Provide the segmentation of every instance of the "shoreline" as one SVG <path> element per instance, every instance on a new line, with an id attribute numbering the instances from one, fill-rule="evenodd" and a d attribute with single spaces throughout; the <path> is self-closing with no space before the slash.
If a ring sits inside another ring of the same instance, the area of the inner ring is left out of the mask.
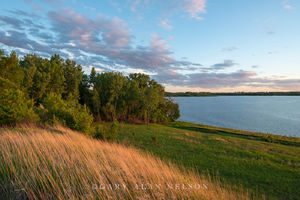
<path id="1" fill-rule="evenodd" d="M 213 134 L 221 135 L 234 136 L 238 136 L 247 139 L 254 140 L 258 140 L 268 142 L 276 143 L 300 147 L 300 137 L 289 136 L 279 135 L 271 133 L 267 133 L 250 131 L 245 130 L 228 128 L 209 125 L 190 122 L 182 121 L 177 121 L 171 123 L 170 127 L 182 129 L 191 130 L 199 132 L 205 132 Z"/>

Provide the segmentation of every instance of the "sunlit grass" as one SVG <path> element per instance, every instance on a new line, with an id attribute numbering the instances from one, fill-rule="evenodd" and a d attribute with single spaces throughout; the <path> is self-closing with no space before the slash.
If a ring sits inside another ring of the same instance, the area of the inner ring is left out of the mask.
<path id="1" fill-rule="evenodd" d="M 117 199 L 249 199 L 246 193 L 237 193 L 227 188 L 223 188 L 216 182 L 202 177 L 196 173 L 191 171 L 187 171 L 172 164 L 163 162 L 159 159 L 147 154 L 133 148 L 114 143 L 108 143 L 95 140 L 76 132 L 60 127 L 53 129 L 41 129 L 34 127 L 24 127 L 17 129 L 1 129 L 0 134 L 0 183 L 2 187 L 0 191 L 0 199 Z"/>

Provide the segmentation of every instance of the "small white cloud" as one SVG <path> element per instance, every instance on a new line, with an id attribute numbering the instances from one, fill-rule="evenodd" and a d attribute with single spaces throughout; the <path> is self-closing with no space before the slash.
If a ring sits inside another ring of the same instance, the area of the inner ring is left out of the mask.
<path id="1" fill-rule="evenodd" d="M 171 24 L 170 26 L 168 19 L 165 19 L 161 21 L 159 25 L 163 28 L 167 30 L 171 30 L 173 28 Z"/>
<path id="2" fill-rule="evenodd" d="M 190 14 L 191 17 L 196 19 L 198 20 L 202 20 L 203 18 L 199 16 L 200 13 L 204 13 L 207 11 L 205 10 L 206 4 L 206 0 L 184 0 L 183 3 L 183 9 Z"/>
<path id="3" fill-rule="evenodd" d="M 289 1 L 290 0 L 283 0 L 283 7 L 286 9 L 292 9 L 293 8 Z"/>
<path id="4" fill-rule="evenodd" d="M 84 9 L 87 9 L 92 11 L 96 10 L 96 8 L 88 6 L 84 6 Z"/>
<path id="5" fill-rule="evenodd" d="M 291 9 L 292 7 L 293 6 L 286 4 L 288 5 L 284 5 L 284 8 L 287 9 Z"/>
<path id="6" fill-rule="evenodd" d="M 174 40 L 176 38 L 173 36 L 169 36 L 169 40 Z"/>
<path id="7" fill-rule="evenodd" d="M 231 52 L 237 50 L 238 50 L 238 48 L 234 46 L 228 46 L 230 47 L 225 47 L 221 50 L 224 52 Z"/>
<path id="8" fill-rule="evenodd" d="M 75 47 L 77 45 L 71 42 L 70 43 L 66 43 L 69 45 L 73 47 Z"/>

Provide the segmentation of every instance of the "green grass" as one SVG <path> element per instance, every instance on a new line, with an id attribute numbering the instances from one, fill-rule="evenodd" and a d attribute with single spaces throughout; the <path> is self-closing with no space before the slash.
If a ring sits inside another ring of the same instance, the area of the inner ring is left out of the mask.
<path id="1" fill-rule="evenodd" d="M 228 129 L 195 124 L 183 122 L 175 122 L 168 125 L 160 125 L 156 124 L 144 125 L 122 124 L 118 138 L 122 143 L 129 144 L 143 150 L 148 151 L 163 159 L 186 167 L 195 169 L 204 174 L 208 172 L 211 176 L 219 178 L 225 184 L 241 186 L 253 193 L 265 194 L 267 199 L 300 199 L 300 138 L 286 137 Z"/>

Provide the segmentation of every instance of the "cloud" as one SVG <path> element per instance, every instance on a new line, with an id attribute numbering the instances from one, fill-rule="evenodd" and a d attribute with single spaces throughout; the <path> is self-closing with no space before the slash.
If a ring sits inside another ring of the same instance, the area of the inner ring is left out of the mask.
<path id="1" fill-rule="evenodd" d="M 189 13 L 191 17 L 196 19 L 198 20 L 202 20 L 203 18 L 199 16 L 200 13 L 204 13 L 207 11 L 205 10 L 206 4 L 206 0 L 183 0 L 182 3 L 183 7 L 182 7 L 185 11 Z"/>
<path id="2" fill-rule="evenodd" d="M 293 8 L 291 4 L 290 5 L 289 0 L 283 0 L 282 4 L 283 2 L 283 6 L 285 9 L 289 9 L 288 10 Z"/>
<path id="3" fill-rule="evenodd" d="M 26 4 L 34 10 L 37 11 L 41 11 L 42 9 L 40 6 L 32 2 L 32 0 L 23 0 Z"/>
<path id="4" fill-rule="evenodd" d="M 234 72 L 228 73 L 217 73 L 213 72 L 209 73 L 196 73 L 183 75 L 178 73 L 176 74 L 167 73 L 169 74 L 159 74 L 152 77 L 167 85 L 178 86 L 189 88 L 216 89 L 233 88 L 241 87 L 250 88 L 269 88 L 273 90 L 299 91 L 300 85 L 300 79 L 283 79 L 283 77 L 269 77 L 259 78 L 257 73 L 250 71 L 239 70 Z"/>
<path id="5" fill-rule="evenodd" d="M 142 9 L 149 6 L 150 3 L 155 4 L 155 6 L 163 8 L 163 11 L 164 15 L 169 14 L 172 12 L 180 10 L 184 12 L 189 14 L 190 17 L 198 20 L 202 20 L 203 18 L 199 16 L 201 13 L 205 13 L 206 12 L 205 7 L 206 9 L 206 0 L 163 0 L 165 1 L 157 0 L 151 0 L 153 1 L 145 0 L 129 0 L 130 6 L 130 10 L 133 12 L 137 12 Z"/>
<path id="6" fill-rule="evenodd" d="M 84 9 L 87 9 L 91 11 L 95 11 L 96 9 L 96 8 L 88 6 L 84 6 Z"/>
<path id="7" fill-rule="evenodd" d="M 169 45 L 163 38 L 156 34 L 152 34 L 148 45 L 141 46 L 134 43 L 135 36 L 131 34 L 130 29 L 125 21 L 119 18 L 109 18 L 99 15 L 93 19 L 71 10 L 64 9 L 57 12 L 51 11 L 47 14 L 48 19 L 51 23 L 50 29 L 38 24 L 39 20 L 32 17 L 31 19 L 28 15 L 23 17 L 9 17 L 1 15 L 0 19 L 5 25 L 13 27 L 14 31 L 6 27 L 1 33 L 0 43 L 10 47 L 21 48 L 25 50 L 39 52 L 39 54 L 50 55 L 54 53 L 58 53 L 68 57 L 71 55 L 78 63 L 88 66 L 96 62 L 104 64 L 99 66 L 110 66 L 115 67 L 126 66 L 133 69 L 142 70 L 153 73 L 172 70 L 189 70 L 196 69 L 200 64 L 187 61 L 175 59 Z"/>
<path id="8" fill-rule="evenodd" d="M 162 82 L 166 84 L 178 86 L 194 87 L 207 88 L 211 88 L 218 89 L 216 88 L 234 87 L 247 84 L 247 81 L 258 74 L 254 73 L 256 72 L 239 70 L 235 72 L 229 73 L 193 73 L 184 75 L 180 74 L 159 74 L 155 76 L 154 77 Z"/>
<path id="9" fill-rule="evenodd" d="M 112 48 L 123 48 L 129 45 L 130 41 L 133 36 L 128 32 L 126 22 L 118 18 L 111 19 L 107 19 L 99 15 L 96 20 L 94 20 L 87 18 L 82 15 L 71 10 L 64 10 L 61 12 L 49 12 L 49 16 L 51 20 L 52 24 L 52 31 L 58 33 L 59 39 L 64 42 L 77 41 L 82 48 L 85 49 L 104 46 Z"/>
<path id="10" fill-rule="evenodd" d="M 236 63 L 232 60 L 225 60 L 221 63 L 218 63 L 214 64 L 209 67 L 203 67 L 199 68 L 202 70 L 200 71 L 207 72 L 213 72 L 226 69 L 236 65 L 240 65 L 237 63 Z"/>
<path id="11" fill-rule="evenodd" d="M 235 64 L 233 60 L 224 60 L 223 63 L 218 63 L 211 66 L 210 69 L 215 70 L 220 70 L 225 69 L 231 67 L 235 65 L 239 65 L 236 63 Z"/>
<path id="12" fill-rule="evenodd" d="M 1 22 L 6 25 L 9 25 L 17 29 L 21 29 L 23 24 L 24 23 L 20 20 L 16 18 L 6 16 L 2 15 L 0 15 L 0 22 Z"/>
<path id="13" fill-rule="evenodd" d="M 29 13 L 22 10 L 16 9 L 14 10 L 10 10 L 9 12 L 16 15 L 26 17 L 31 17 L 29 18 L 33 17 L 37 17 L 37 15 L 33 13 Z"/>
<path id="14" fill-rule="evenodd" d="M 134 46 L 133 43 L 134 36 L 130 32 L 126 22 L 118 18 L 109 19 L 99 15 L 95 20 L 89 18 L 70 10 L 65 10 L 59 13 L 55 12 L 48 13 L 52 23 L 52 31 L 58 35 L 60 43 L 75 43 L 79 49 L 86 52 L 105 57 L 113 64 L 120 64 L 139 69 L 144 69 L 152 72 L 158 70 L 174 68 L 182 68 L 197 64 L 186 61 L 178 61 L 172 57 L 173 51 L 172 53 L 166 41 L 156 34 L 153 34 L 149 42 L 149 46 Z"/>
<path id="15" fill-rule="evenodd" d="M 26 34 L 23 32 L 11 30 L 9 30 L 5 33 L 6 32 L 0 32 L 0 43 L 1 43 L 10 47 L 21 48 L 27 50 L 46 53 L 50 55 L 56 53 L 50 49 L 47 45 L 44 45 L 28 38 Z"/>
<path id="16" fill-rule="evenodd" d="M 221 50 L 224 52 L 231 52 L 237 50 L 238 50 L 238 48 L 234 46 L 228 46 L 230 47 L 226 47 Z"/>
<path id="17" fill-rule="evenodd" d="M 168 19 L 165 19 L 161 21 L 159 25 L 163 28 L 167 30 L 171 30 L 173 28 L 171 24 L 170 26 Z"/>
<path id="18" fill-rule="evenodd" d="M 176 59 L 167 41 L 158 34 L 152 34 L 150 39 L 147 45 L 136 45 L 135 41 L 135 36 L 131 33 L 130 28 L 126 22 L 119 18 L 109 18 L 100 15 L 94 18 L 90 18 L 71 10 L 63 9 L 65 10 L 52 11 L 47 14 L 46 19 L 51 22 L 50 27 L 41 25 L 37 17 L 28 15 L 24 13 L 20 16 L 8 16 L 0 15 L 0 23 L 4 25 L 0 32 L 0 45 L 16 49 L 22 54 L 27 53 L 37 53 L 42 56 L 46 57 L 57 53 L 61 55 L 65 58 L 72 58 L 78 63 L 86 67 L 93 66 L 102 71 L 109 71 L 113 70 L 125 72 L 143 72 L 153 75 L 151 76 L 161 83 L 177 86 L 184 86 L 194 88 L 219 88 L 244 86 L 254 88 L 262 86 L 271 87 L 275 89 L 288 89 L 290 90 L 300 88 L 300 80 L 296 79 L 284 79 L 284 77 L 269 77 L 259 78 L 255 72 L 251 71 L 238 70 L 234 72 L 227 73 L 220 71 L 236 65 L 239 65 L 232 60 L 228 59 L 205 68 L 201 64 L 188 61 L 185 59 Z M 235 49 L 228 47 L 229 51 Z M 16 10 L 16 14 L 21 12 Z"/>

